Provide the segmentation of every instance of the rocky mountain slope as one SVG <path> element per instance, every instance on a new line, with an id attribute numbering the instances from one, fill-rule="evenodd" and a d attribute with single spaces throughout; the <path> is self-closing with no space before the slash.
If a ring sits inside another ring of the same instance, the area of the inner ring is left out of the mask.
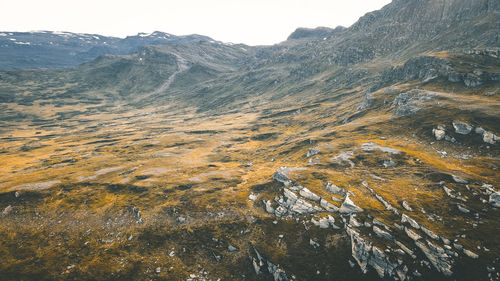
<path id="1" fill-rule="evenodd" d="M 208 280 L 499 280 L 500 228 L 499 157 L 500 19 L 498 1 L 432 0 L 396 0 L 380 10 L 365 15 L 354 25 L 325 37 L 331 30 L 299 30 L 285 42 L 263 48 L 201 40 L 143 47 L 129 55 L 104 55 L 95 60 L 69 69 L 0 71 L 0 244 L 0 274 L 8 279 Z"/>
<path id="2" fill-rule="evenodd" d="M 94 34 L 83 34 L 67 32 L 33 31 L 35 32 L 0 32 L 0 70 L 15 69 L 54 68 L 71 67 L 94 59 L 103 54 L 128 54 L 136 51 L 141 47 L 147 45 L 156 45 L 174 43 L 181 43 L 197 41 L 214 41 L 210 38 L 205 36 L 197 35 L 177 36 L 157 31 L 149 34 L 142 33 L 124 38 L 111 37 Z"/>

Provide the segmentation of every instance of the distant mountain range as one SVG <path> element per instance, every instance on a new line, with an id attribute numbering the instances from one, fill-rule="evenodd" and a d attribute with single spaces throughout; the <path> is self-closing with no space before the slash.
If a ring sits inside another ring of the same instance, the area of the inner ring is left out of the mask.
<path id="1" fill-rule="evenodd" d="M 11 69 L 56 68 L 76 66 L 77 65 L 94 59 L 103 54 L 126 54 L 137 51 L 139 47 L 146 45 L 155 45 L 173 43 L 181 43 L 201 41 L 214 41 L 207 36 L 195 35 L 177 36 L 162 32 L 156 31 L 152 33 L 140 33 L 134 36 L 128 36 L 125 38 L 109 37 L 95 34 L 86 34 L 66 32 L 48 31 L 35 31 L 33 32 L 0 32 L 0 69 L 6 70 Z"/>
<path id="2" fill-rule="evenodd" d="M 381 9 L 366 14 L 350 27 L 298 29 L 285 41 L 271 46 L 251 46 L 219 42 L 200 35 L 176 36 L 158 32 L 121 39 L 96 35 L 51 32 L 21 33 L 0 32 L 0 66 L 6 70 L 0 71 L 0 272 L 1 280 L 236 280 L 444 281 L 500 280 L 500 115 L 500 0 L 395 0 Z"/>

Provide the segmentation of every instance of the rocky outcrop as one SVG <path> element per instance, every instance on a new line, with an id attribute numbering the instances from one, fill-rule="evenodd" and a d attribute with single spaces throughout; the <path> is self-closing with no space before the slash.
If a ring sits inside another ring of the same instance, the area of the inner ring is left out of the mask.
<path id="1" fill-rule="evenodd" d="M 257 250 L 252 244 L 251 246 L 255 252 L 256 257 L 250 256 L 249 257 L 252 262 L 252 264 L 257 275 L 262 274 L 270 274 L 274 281 L 290 281 L 290 279 L 284 271 L 277 265 L 276 265 L 269 260 L 264 258 Z"/>
<path id="2" fill-rule="evenodd" d="M 346 190 L 342 188 L 337 186 L 338 185 L 333 184 L 330 182 L 328 182 L 325 188 L 326 188 L 327 191 L 332 193 L 335 194 L 345 197 L 345 196 L 347 193 L 347 191 Z"/>
<path id="3" fill-rule="evenodd" d="M 432 100 L 436 97 L 435 93 L 417 89 L 414 89 L 407 92 L 401 93 L 395 98 L 391 106 L 391 108 L 397 109 L 394 114 L 396 116 L 410 116 L 415 114 L 421 110 L 424 102 Z"/>
<path id="4" fill-rule="evenodd" d="M 435 245 L 428 241 L 425 243 L 421 241 L 417 241 L 415 244 L 423 253 L 435 268 L 446 276 L 450 276 L 453 274 L 452 270 L 452 261 L 450 257 L 446 254 L 444 249 L 440 247 Z"/>
<path id="5" fill-rule="evenodd" d="M 380 278 L 386 278 L 396 280 L 406 280 L 407 278 L 406 274 L 408 270 L 406 266 L 396 262 L 392 262 L 388 256 L 381 250 L 362 238 L 358 232 L 349 227 L 345 230 L 351 239 L 351 248 L 352 256 L 355 260 L 363 273 L 368 272 L 368 265 L 375 270 Z"/>
<path id="6" fill-rule="evenodd" d="M 347 195 L 339 210 L 340 213 L 347 214 L 358 213 L 363 212 L 363 209 L 355 205 L 353 201 L 349 198 L 349 195 Z"/>
<path id="7" fill-rule="evenodd" d="M 304 187 L 299 192 L 300 195 L 305 198 L 314 201 L 318 201 L 322 198 L 312 192 L 308 189 Z"/>

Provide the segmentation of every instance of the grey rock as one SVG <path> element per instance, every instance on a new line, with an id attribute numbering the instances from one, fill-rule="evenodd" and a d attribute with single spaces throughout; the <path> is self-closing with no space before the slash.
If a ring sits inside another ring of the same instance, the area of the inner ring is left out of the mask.
<path id="1" fill-rule="evenodd" d="M 306 157 L 310 157 L 316 155 L 320 153 L 320 149 L 318 148 L 311 148 L 307 153 Z"/>
<path id="2" fill-rule="evenodd" d="M 340 209 L 336 206 L 332 204 L 325 200 L 326 199 L 321 198 L 320 202 L 320 206 L 324 208 L 326 210 L 330 212 L 338 212 L 339 210 Z"/>
<path id="3" fill-rule="evenodd" d="M 311 239 L 310 240 L 309 242 L 310 246 L 311 246 L 316 249 L 320 247 L 320 244 Z"/>
<path id="4" fill-rule="evenodd" d="M 326 190 L 331 193 L 336 194 L 343 196 L 345 196 L 347 192 L 346 191 L 346 190 L 333 184 L 330 182 L 328 182 L 326 186 Z"/>
<path id="5" fill-rule="evenodd" d="M 393 240 L 393 236 L 388 232 L 381 229 L 377 226 L 374 225 L 373 228 L 374 233 L 378 236 L 392 241 Z"/>
<path id="6" fill-rule="evenodd" d="M 365 151 L 369 151 L 380 150 L 383 152 L 389 153 L 392 154 L 399 154 L 400 152 L 400 150 L 392 148 L 382 146 L 372 142 L 370 142 L 362 144 L 362 149 Z"/>
<path id="7" fill-rule="evenodd" d="M 467 213 L 466 214 L 470 213 L 470 210 L 469 210 L 464 207 L 460 205 L 457 205 L 458 210 L 463 213 Z"/>
<path id="8" fill-rule="evenodd" d="M 422 104 L 426 101 L 430 101 L 436 97 L 436 93 L 430 92 L 423 90 L 413 89 L 407 92 L 400 93 L 394 100 L 390 108 L 396 108 L 395 116 L 410 116 L 415 114 L 422 109 Z"/>
<path id="9" fill-rule="evenodd" d="M 413 210 L 409 205 L 407 201 L 403 201 L 402 204 L 403 208 L 407 210 L 408 211 L 412 212 Z"/>
<path id="10" fill-rule="evenodd" d="M 350 215 L 349 220 L 349 225 L 353 227 L 360 227 L 364 224 L 362 224 L 356 219 L 354 215 Z"/>
<path id="11" fill-rule="evenodd" d="M 304 187 L 299 192 L 300 195 L 307 199 L 314 201 L 318 201 L 322 198 L 312 192 L 308 189 Z"/>
<path id="12" fill-rule="evenodd" d="M 438 141 L 443 139 L 444 138 L 446 134 L 444 129 L 439 129 L 439 126 L 438 128 L 434 128 L 432 131 L 433 134 Z"/>
<path id="13" fill-rule="evenodd" d="M 422 238 L 421 237 L 421 236 L 417 234 L 411 230 L 409 228 L 405 227 L 405 232 L 409 238 L 410 237 L 412 240 L 416 241 Z"/>
<path id="14" fill-rule="evenodd" d="M 350 159 L 350 158 L 354 156 L 354 152 L 352 151 L 345 151 L 347 152 L 343 152 L 332 158 L 331 160 L 341 165 L 346 163 L 350 165 L 351 168 L 355 167 L 354 161 L 353 163 Z"/>
<path id="15" fill-rule="evenodd" d="M 395 241 L 395 244 L 403 250 L 403 251 L 414 259 L 417 257 L 415 256 L 413 251 L 411 250 L 406 246 L 402 243 L 398 241 Z"/>
<path id="16" fill-rule="evenodd" d="M 488 203 L 495 207 L 500 208 L 500 192 L 495 192 L 491 194 L 490 194 Z"/>
<path id="17" fill-rule="evenodd" d="M 437 235 L 433 232 L 422 226 L 421 225 L 421 229 L 426 235 L 435 240 L 439 240 L 439 236 Z"/>
<path id="18" fill-rule="evenodd" d="M 483 135 L 483 140 L 485 143 L 494 144 L 499 140 L 499 137 L 494 134 L 490 132 L 485 131 L 482 135 Z"/>
<path id="19" fill-rule="evenodd" d="M 465 249 L 463 249 L 463 253 L 469 257 L 475 259 L 480 258 L 478 257 L 480 256 L 475 253 L 469 250 Z"/>
<path id="20" fill-rule="evenodd" d="M 420 226 L 416 221 L 404 214 L 402 214 L 401 221 L 403 223 L 408 222 L 413 228 L 418 229 L 420 228 Z"/>
<path id="21" fill-rule="evenodd" d="M 239 249 L 231 245 L 228 246 L 228 251 L 230 252 L 234 252 L 239 251 Z"/>
<path id="22" fill-rule="evenodd" d="M 464 135 L 466 135 L 470 133 L 472 131 L 473 127 L 465 123 L 459 122 L 452 122 L 452 124 L 454 128 L 456 133 Z"/>
<path id="23" fill-rule="evenodd" d="M 270 214 L 274 214 L 275 212 L 274 213 L 274 208 L 272 207 L 272 203 L 268 200 L 263 200 L 263 202 L 265 205 L 266 212 L 268 212 Z"/>
<path id="24" fill-rule="evenodd" d="M 450 276 L 453 274 L 452 270 L 452 261 L 443 249 L 427 241 L 427 245 L 420 241 L 415 242 L 417 247 L 421 250 L 430 262 L 438 271 L 442 273 L 446 276 Z"/>
<path id="25" fill-rule="evenodd" d="M 355 205 L 353 201 L 349 198 L 349 195 L 347 195 L 339 210 L 340 213 L 349 214 L 363 212 L 363 209 Z"/>
<path id="26" fill-rule="evenodd" d="M 454 175 L 452 175 L 453 180 L 458 183 L 467 184 L 468 182 L 467 180 L 463 179 L 458 176 Z"/>

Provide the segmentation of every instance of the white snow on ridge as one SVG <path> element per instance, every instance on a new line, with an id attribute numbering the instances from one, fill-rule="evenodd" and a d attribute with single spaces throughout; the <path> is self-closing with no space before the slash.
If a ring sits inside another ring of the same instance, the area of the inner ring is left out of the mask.
<path id="1" fill-rule="evenodd" d="M 29 42 L 14 42 L 15 44 L 20 45 L 31 45 L 31 43 Z"/>
<path id="2" fill-rule="evenodd" d="M 141 37 L 147 37 L 153 34 L 154 33 L 138 33 L 138 36 Z"/>
<path id="3" fill-rule="evenodd" d="M 7 36 L 7 34 L 5 33 L 0 33 L 0 36 Z"/>

